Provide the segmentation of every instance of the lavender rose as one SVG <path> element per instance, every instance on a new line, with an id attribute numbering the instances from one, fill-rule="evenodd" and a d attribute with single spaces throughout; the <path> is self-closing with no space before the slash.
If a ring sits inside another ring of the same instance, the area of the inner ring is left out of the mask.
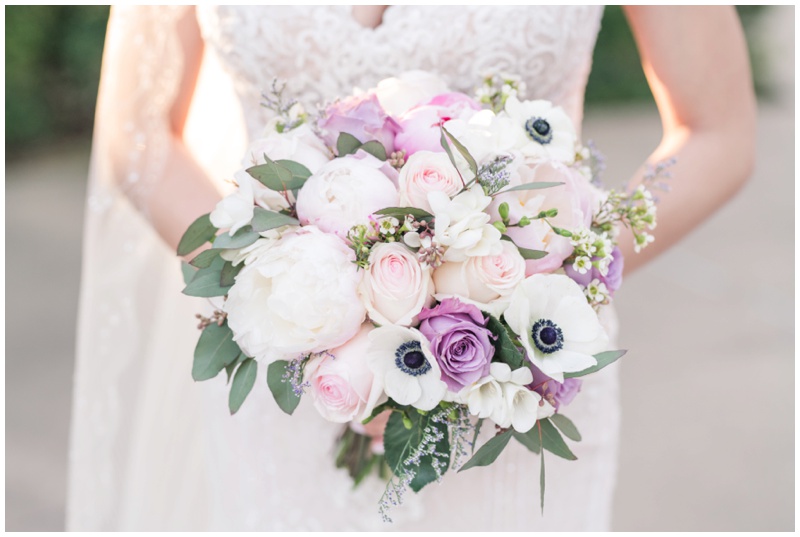
<path id="1" fill-rule="evenodd" d="M 582 380 L 575 378 L 566 378 L 563 383 L 550 378 L 535 366 L 531 364 L 531 369 L 533 376 L 533 382 L 527 387 L 538 393 L 558 411 L 561 405 L 567 405 L 571 403 L 580 390 L 582 384 Z"/>
<path id="2" fill-rule="evenodd" d="M 595 267 L 583 274 L 581 274 L 573 268 L 571 264 L 567 264 L 564 268 L 565 272 L 574 281 L 583 287 L 587 287 L 593 280 L 597 279 L 606 286 L 611 295 L 621 286 L 624 266 L 624 259 L 620 249 L 616 245 L 612 251 L 612 258 L 606 275 L 602 276 L 599 270 Z"/>
<path id="3" fill-rule="evenodd" d="M 447 385 L 450 391 L 455 392 L 473 384 L 488 374 L 494 351 L 492 340 L 496 338 L 486 327 L 488 320 L 477 307 L 463 303 L 454 298 L 448 298 L 432 309 L 425 308 L 419 315 L 421 322 L 419 329 L 430 342 L 432 351 L 441 369 L 442 379 Z"/>
<path id="4" fill-rule="evenodd" d="M 374 93 L 368 93 L 363 95 L 349 97 L 335 102 L 327 107 L 323 118 L 319 121 L 318 125 L 323 134 L 323 138 L 328 146 L 335 148 L 340 133 L 345 132 L 353 136 L 363 143 L 373 140 L 380 142 L 389 154 L 395 149 L 394 137 L 400 129 L 398 123 L 387 114 Z"/>

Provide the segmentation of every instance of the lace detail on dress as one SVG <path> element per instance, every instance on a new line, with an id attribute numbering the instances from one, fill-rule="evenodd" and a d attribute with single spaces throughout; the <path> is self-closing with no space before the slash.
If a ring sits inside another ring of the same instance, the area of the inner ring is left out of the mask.
<path id="1" fill-rule="evenodd" d="M 352 6 L 252 7 L 218 6 L 198 9 L 198 16 L 205 39 L 217 52 L 231 75 L 241 99 L 251 138 L 262 129 L 269 112 L 258 106 L 261 92 L 268 89 L 274 76 L 286 81 L 288 90 L 303 103 L 310 106 L 350 94 L 354 87 L 370 88 L 380 80 L 408 70 L 420 69 L 440 74 L 453 90 L 471 92 L 486 72 L 519 74 L 527 84 L 527 98 L 546 98 L 564 107 L 578 125 L 581 121 L 583 94 L 602 12 L 600 6 L 524 6 L 502 7 L 476 6 L 391 6 L 384 12 L 382 24 L 374 29 L 363 27 L 352 17 Z"/>

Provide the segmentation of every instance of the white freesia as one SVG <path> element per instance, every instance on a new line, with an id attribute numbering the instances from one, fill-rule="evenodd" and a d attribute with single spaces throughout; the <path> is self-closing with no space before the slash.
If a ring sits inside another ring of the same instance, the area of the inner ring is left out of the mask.
<path id="1" fill-rule="evenodd" d="M 379 243 L 372 248 L 369 258 L 369 266 L 365 271 L 358 292 L 371 320 L 380 325 L 395 324 L 406 326 L 417 323 L 416 317 L 425 306 L 430 306 L 433 302 L 433 286 L 430 268 L 421 266 L 414 253 L 401 243 Z"/>
<path id="2" fill-rule="evenodd" d="M 428 193 L 433 191 L 444 192 L 448 197 L 453 196 L 461 190 L 463 185 L 461 177 L 446 154 L 442 152 L 423 151 L 414 152 L 409 158 L 399 173 L 399 182 L 400 204 L 404 207 L 410 206 L 419 208 L 430 212 L 431 208 L 428 199 Z"/>
<path id="3" fill-rule="evenodd" d="M 255 197 L 254 185 L 257 181 L 243 170 L 234 175 L 238 186 L 236 190 L 218 202 L 215 208 L 210 214 L 210 222 L 219 229 L 228 229 L 231 236 L 240 228 L 250 223 L 254 215 Z"/>
<path id="4" fill-rule="evenodd" d="M 515 124 L 514 131 L 517 137 L 517 146 L 524 156 L 536 159 L 550 159 L 570 164 L 575 161 L 578 139 L 572 121 L 563 109 L 546 100 L 524 101 L 519 101 L 515 95 L 506 100 L 505 111 Z"/>
<path id="5" fill-rule="evenodd" d="M 470 189 L 459 194 L 451 200 L 444 192 L 429 192 L 428 198 L 436 223 L 434 238 L 438 244 L 447 248 L 444 255 L 444 261 L 462 261 L 471 256 L 497 255 L 503 250 L 500 244 L 501 233 L 489 223 L 491 217 L 484 211 L 492 201 L 491 197 L 485 195 L 483 188 L 478 184 L 474 184 Z"/>
<path id="6" fill-rule="evenodd" d="M 480 418 L 489 418 L 501 427 L 512 427 L 519 432 L 526 432 L 532 428 L 538 419 L 552 415 L 552 408 L 549 404 L 541 405 L 541 395 L 525 387 L 534 380 L 531 371 L 524 366 L 512 371 L 509 365 L 501 362 L 493 362 L 490 367 L 490 373 L 473 386 L 464 389 L 465 393 L 462 397 L 466 399 L 470 413 Z"/>
<path id="7" fill-rule="evenodd" d="M 266 364 L 282 359 L 295 357 L 332 348 L 342 344 L 354 336 L 360 328 L 366 313 L 358 298 L 356 290 L 361 276 L 354 262 L 354 254 L 341 240 L 312 226 L 286 234 L 240 271 L 224 305 L 229 325 L 237 342 L 245 353 Z"/>
<path id="8" fill-rule="evenodd" d="M 567 276 L 558 274 L 535 274 L 522 281 L 512 296 L 504 317 L 509 326 L 519 337 L 531 362 L 545 374 L 559 382 L 564 382 L 564 373 L 581 371 L 597 364 L 594 354 L 607 350 L 608 338 L 595 312 L 587 302 L 580 286 Z"/>
<path id="9" fill-rule="evenodd" d="M 446 262 L 434 270 L 433 276 L 437 301 L 450 296 L 455 296 L 462 300 L 466 299 L 484 310 L 498 316 L 507 307 L 508 299 L 518 285 L 525 277 L 525 261 L 514 244 L 503 239 L 500 243 L 502 250 L 498 255 L 468 257 L 464 262 Z"/>
<path id="10" fill-rule="evenodd" d="M 382 80 L 377 85 L 375 92 L 382 107 L 388 114 L 396 117 L 403 114 L 410 108 L 427 101 L 435 96 L 449 91 L 445 82 L 438 77 L 426 71 L 414 70 L 402 73 L 399 77 L 393 77 Z"/>
<path id="11" fill-rule="evenodd" d="M 302 225 L 316 225 L 325 232 L 334 233 L 344 238 L 352 226 L 368 224 L 370 215 L 381 209 L 397 206 L 399 199 L 396 187 L 388 177 L 379 170 L 385 163 L 370 155 L 366 155 L 359 158 L 349 156 L 331 161 L 322 167 L 307 180 L 298 195 L 296 210 Z"/>
<path id="12" fill-rule="evenodd" d="M 419 330 L 391 325 L 386 325 L 375 329 L 369 335 L 368 362 L 377 382 L 382 382 L 386 395 L 401 405 L 410 405 L 421 410 L 428 411 L 436 407 L 445 397 L 447 386 L 441 379 L 441 370 L 429 347 L 429 343 Z"/>

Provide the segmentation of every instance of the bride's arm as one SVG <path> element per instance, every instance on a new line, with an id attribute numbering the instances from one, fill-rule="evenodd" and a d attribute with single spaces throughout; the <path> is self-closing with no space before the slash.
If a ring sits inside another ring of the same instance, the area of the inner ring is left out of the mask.
<path id="1" fill-rule="evenodd" d="M 671 167 L 670 192 L 660 196 L 656 240 L 639 254 L 633 254 L 632 235 L 626 229 L 619 240 L 625 256 L 625 272 L 629 273 L 668 248 L 691 231 L 736 193 L 749 177 L 753 169 L 756 120 L 756 107 L 746 45 L 740 23 L 734 7 L 627 6 L 625 12 L 639 48 L 644 70 L 656 101 L 663 125 L 663 140 L 647 161 L 653 163 L 674 156 L 678 161 Z"/>
<path id="2" fill-rule="evenodd" d="M 203 53 L 203 43 L 194 8 L 147 7 L 112 8 L 101 85 L 101 101 L 96 136 L 105 146 L 110 158 L 115 182 L 145 216 L 170 248 L 174 251 L 184 231 L 199 216 L 212 210 L 221 196 L 214 184 L 190 154 L 183 140 L 183 130 L 197 80 Z"/>

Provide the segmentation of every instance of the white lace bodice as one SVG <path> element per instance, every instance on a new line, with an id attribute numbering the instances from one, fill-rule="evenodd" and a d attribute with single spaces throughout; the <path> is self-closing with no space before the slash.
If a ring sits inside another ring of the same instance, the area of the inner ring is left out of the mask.
<path id="1" fill-rule="evenodd" d="M 211 6 L 198 8 L 198 18 L 206 41 L 217 53 L 230 74 L 240 98 L 251 137 L 263 127 L 268 111 L 259 106 L 261 93 L 269 88 L 275 76 L 286 83 L 290 93 L 308 107 L 350 94 L 355 86 L 364 89 L 374 86 L 380 80 L 408 70 L 419 69 L 440 74 L 452 89 L 470 93 L 485 73 L 512 73 L 522 77 L 527 87 L 526 97 L 548 99 L 564 107 L 576 123 L 580 124 L 584 91 L 602 11 L 600 6 L 391 6 L 384 13 L 382 23 L 374 29 L 363 26 L 352 17 L 352 6 L 303 6 L 293 7 L 261 6 Z"/>

